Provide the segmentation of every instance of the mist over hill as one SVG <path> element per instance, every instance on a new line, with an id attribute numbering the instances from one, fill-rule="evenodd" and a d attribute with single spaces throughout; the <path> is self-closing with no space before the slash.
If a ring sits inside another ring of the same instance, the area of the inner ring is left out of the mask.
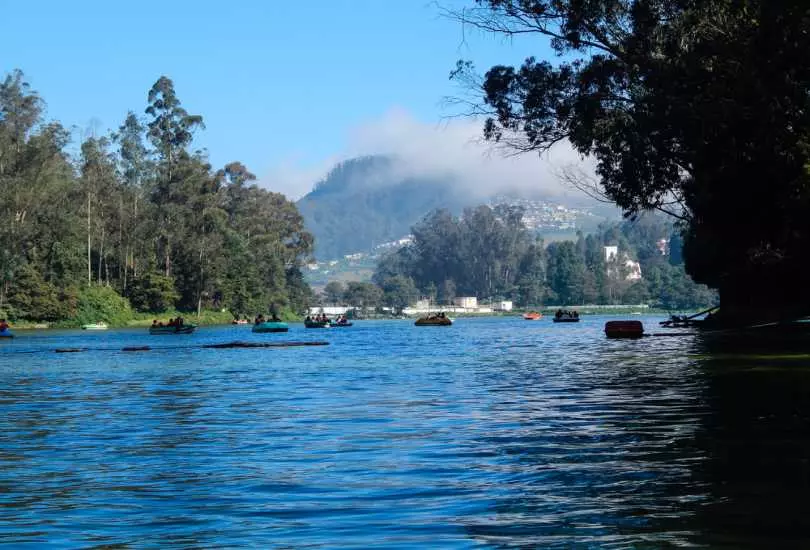
<path id="1" fill-rule="evenodd" d="M 594 228 L 611 214 L 580 196 L 557 195 L 551 198 L 541 190 L 511 189 L 507 181 L 499 182 L 497 194 L 492 194 L 492 188 L 480 192 L 466 182 L 461 174 L 450 169 L 426 170 L 393 155 L 371 155 L 349 159 L 338 164 L 297 203 L 307 227 L 315 236 L 315 253 L 318 260 L 332 259 L 359 252 L 371 253 L 377 245 L 398 239 L 408 234 L 412 226 L 431 211 L 442 207 L 457 215 L 466 207 L 507 202 L 521 205 L 527 212 L 526 220 L 536 224 L 532 228 L 541 233 L 558 231 L 569 232 Z"/>

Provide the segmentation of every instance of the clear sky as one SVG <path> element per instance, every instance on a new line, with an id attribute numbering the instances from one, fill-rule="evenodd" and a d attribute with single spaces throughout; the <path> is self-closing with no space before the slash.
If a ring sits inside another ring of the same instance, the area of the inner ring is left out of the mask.
<path id="1" fill-rule="evenodd" d="M 342 150 L 350 133 L 359 126 L 384 119 L 394 109 L 432 125 L 451 113 L 441 99 L 455 90 L 447 77 L 458 58 L 473 59 L 481 70 L 502 62 L 519 63 L 526 55 L 549 56 L 546 44 L 538 40 L 520 45 L 462 30 L 461 25 L 440 16 L 438 7 L 427 0 L 218 0 L 115 1 L 111 0 L 41 1 L 0 0 L 0 73 L 19 68 L 48 104 L 48 117 L 84 129 L 94 126 L 99 133 L 118 126 L 130 109 L 142 115 L 149 88 L 161 74 L 171 77 L 185 109 L 204 118 L 207 129 L 197 137 L 196 146 L 208 148 L 212 163 L 218 167 L 231 160 L 241 160 L 262 177 L 280 164 L 317 165 Z M 446 0 L 443 5 L 464 5 L 463 0 Z"/>

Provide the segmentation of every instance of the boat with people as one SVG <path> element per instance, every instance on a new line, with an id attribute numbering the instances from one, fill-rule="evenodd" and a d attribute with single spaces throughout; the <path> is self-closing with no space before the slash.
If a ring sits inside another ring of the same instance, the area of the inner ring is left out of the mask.
<path id="1" fill-rule="evenodd" d="M 245 318 L 246 319 L 236 319 L 232 320 L 231 324 L 236 325 L 245 325 L 249 324 L 249 320 Z"/>
<path id="2" fill-rule="evenodd" d="M 14 333 L 10 330 L 10 326 L 4 318 L 0 320 L 0 338 L 5 339 L 10 339 L 14 338 Z"/>
<path id="3" fill-rule="evenodd" d="M 353 323 L 349 321 L 345 314 L 341 314 L 334 321 L 330 321 L 330 327 L 349 327 L 353 326 Z"/>
<path id="4" fill-rule="evenodd" d="M 175 319 L 171 319 L 165 324 L 156 320 L 155 319 L 149 329 L 149 334 L 152 335 L 177 334 L 192 334 L 197 327 L 197 325 L 185 322 L 185 321 L 181 316 Z"/>
<path id="5" fill-rule="evenodd" d="M 81 329 L 86 330 L 106 330 L 108 329 L 108 325 L 106 323 L 102 322 L 97 322 L 99 323 L 93 323 L 82 325 Z"/>
<path id="6" fill-rule="evenodd" d="M 566 322 L 568 323 L 579 322 L 579 315 L 577 311 L 572 311 L 559 309 L 554 315 L 553 322 L 557 323 Z"/>
<path id="7" fill-rule="evenodd" d="M 522 316 L 524 320 L 539 320 L 542 318 L 542 314 L 538 312 L 534 311 L 530 311 L 532 312 L 527 312 L 522 315 L 524 316 Z"/>
<path id="8" fill-rule="evenodd" d="M 286 322 L 285 324 L 274 312 L 270 320 L 265 319 L 263 315 L 259 315 L 254 319 L 254 323 L 252 328 L 252 332 L 257 333 L 268 333 L 287 332 L 289 328 Z"/>
<path id="9" fill-rule="evenodd" d="M 445 312 L 438 312 L 440 313 L 432 314 L 420 318 L 415 321 L 415 326 L 451 326 L 453 323 L 452 319 L 446 316 Z"/>
<path id="10" fill-rule="evenodd" d="M 325 328 L 329 328 L 335 324 L 330 320 L 326 314 L 321 313 L 313 316 L 307 316 L 304 321 L 305 328 L 314 329 Z"/>

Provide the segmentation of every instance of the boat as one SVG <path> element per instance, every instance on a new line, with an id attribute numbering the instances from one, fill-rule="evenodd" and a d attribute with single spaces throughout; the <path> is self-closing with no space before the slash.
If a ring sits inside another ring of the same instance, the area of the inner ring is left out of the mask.
<path id="1" fill-rule="evenodd" d="M 353 326 L 353 323 L 348 321 L 337 321 L 339 322 L 331 323 L 331 327 L 349 327 Z"/>
<path id="2" fill-rule="evenodd" d="M 555 313 L 555 315 L 552 322 L 559 323 L 572 323 L 579 322 L 580 318 L 578 312 L 574 311 L 564 311 L 560 310 Z"/>
<path id="3" fill-rule="evenodd" d="M 174 334 L 192 334 L 197 327 L 197 325 L 192 324 L 185 324 L 181 326 L 154 326 L 149 328 L 149 334 L 153 335 Z"/>
<path id="4" fill-rule="evenodd" d="M 538 312 L 532 311 L 533 312 L 528 312 L 523 314 L 523 316 L 522 316 L 524 320 L 538 320 L 542 318 L 542 314 Z"/>
<path id="5" fill-rule="evenodd" d="M 233 325 L 244 325 L 249 324 L 249 321 L 246 319 L 236 319 L 232 320 L 232 322 Z"/>
<path id="6" fill-rule="evenodd" d="M 320 328 L 330 328 L 331 324 L 329 321 L 311 321 L 313 320 L 306 321 L 306 319 L 304 323 L 306 328 L 311 328 L 315 329 Z"/>
<path id="7" fill-rule="evenodd" d="M 434 314 L 419 318 L 415 322 L 415 326 L 452 326 L 453 321 L 443 313 Z"/>
<path id="8" fill-rule="evenodd" d="M 553 317 L 553 322 L 558 323 L 572 323 L 579 322 L 580 319 L 577 317 L 555 317 L 554 319 Z"/>
<path id="9" fill-rule="evenodd" d="M 286 323 L 278 321 L 266 321 L 259 323 L 255 324 L 252 328 L 252 332 L 257 333 L 271 333 L 286 332 L 290 329 Z"/>
<path id="10" fill-rule="evenodd" d="M 99 323 L 93 323 L 82 325 L 81 329 L 86 330 L 107 330 L 109 326 L 105 323 L 101 322 Z"/>
<path id="11" fill-rule="evenodd" d="M 608 321 L 605 325 L 604 329 L 605 333 L 608 338 L 640 338 L 644 336 L 643 324 L 640 321 L 632 320 L 626 321 Z"/>
<path id="12" fill-rule="evenodd" d="M 1 331 L 0 332 L 0 339 L 10 339 L 14 338 L 14 336 L 13 332 L 9 329 L 5 329 Z"/>

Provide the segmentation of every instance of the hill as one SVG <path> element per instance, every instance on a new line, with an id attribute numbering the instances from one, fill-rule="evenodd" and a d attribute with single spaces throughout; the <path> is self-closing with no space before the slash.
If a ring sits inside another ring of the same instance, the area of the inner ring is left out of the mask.
<path id="1" fill-rule="evenodd" d="M 396 239 L 408 234 L 413 223 L 435 208 L 446 208 L 457 213 L 470 202 L 462 197 L 452 177 L 416 177 L 404 175 L 396 160 L 386 156 L 367 156 L 348 160 L 335 166 L 323 180 L 315 185 L 314 190 L 299 200 L 297 204 L 308 229 L 315 237 L 317 257 L 322 260 L 341 257 L 346 254 L 371 251 L 375 245 Z"/>
<path id="2" fill-rule="evenodd" d="M 361 253 L 374 255 L 376 247 L 402 238 L 410 233 L 412 226 L 433 210 L 443 208 L 458 216 L 465 207 L 505 204 L 521 207 L 524 211 L 524 220 L 528 229 L 550 240 L 574 237 L 577 231 L 591 232 L 596 230 L 600 223 L 616 215 L 615 209 L 608 213 L 603 205 L 575 196 L 551 199 L 536 191 L 502 189 L 496 194 L 471 191 L 456 174 L 424 175 L 414 176 L 420 169 L 388 156 L 369 156 L 351 159 L 336 165 L 311 192 L 298 201 L 297 206 L 304 218 L 307 229 L 315 235 L 315 255 L 319 261 L 339 259 L 346 255 Z"/>

